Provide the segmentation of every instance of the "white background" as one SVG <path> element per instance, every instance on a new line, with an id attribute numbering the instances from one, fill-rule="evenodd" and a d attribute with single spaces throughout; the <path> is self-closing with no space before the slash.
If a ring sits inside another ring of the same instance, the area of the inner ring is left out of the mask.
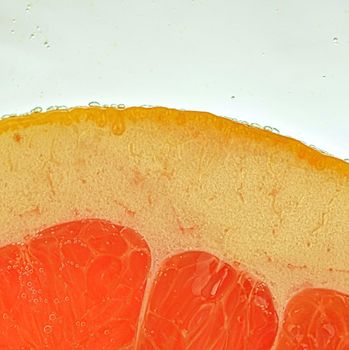
<path id="1" fill-rule="evenodd" d="M 341 158 L 349 158 L 349 0 L 290 0 L 286 1 L 266 0 L 153 0 L 101 0 L 97 1 L 79 0 L 0 0 L 0 115 L 27 112 L 38 106 L 45 108 L 54 105 L 77 106 L 97 101 L 103 104 L 154 105 L 206 111 L 278 128 L 282 134 L 289 135 L 325 150 Z"/>

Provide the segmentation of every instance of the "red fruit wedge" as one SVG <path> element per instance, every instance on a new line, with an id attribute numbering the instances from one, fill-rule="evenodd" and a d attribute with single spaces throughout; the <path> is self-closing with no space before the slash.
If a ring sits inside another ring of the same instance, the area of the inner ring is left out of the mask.
<path id="1" fill-rule="evenodd" d="M 23 244 L 9 245 L 0 249 L 0 274 L 1 278 L 0 291 L 0 348 L 7 349 L 118 349 L 131 343 L 135 336 L 146 280 L 150 265 L 150 252 L 144 240 L 132 230 L 123 228 L 104 221 L 88 220 L 58 225 L 43 231 Z"/>
<path id="2" fill-rule="evenodd" d="M 186 350 L 213 349 L 217 350 L 230 349 L 248 349 L 263 350 L 270 349 L 274 341 L 277 329 L 277 317 L 273 304 L 272 298 L 266 285 L 241 272 L 210 254 L 202 252 L 188 252 L 172 256 L 163 262 L 153 284 L 140 333 L 140 349 L 171 349 Z"/>
<path id="3" fill-rule="evenodd" d="M 289 302 L 285 311 L 278 346 L 278 350 L 298 350 L 305 349 L 314 350 L 318 349 L 335 350 L 349 350 L 349 296 L 332 290 L 316 289 L 306 289 L 293 297 Z"/>

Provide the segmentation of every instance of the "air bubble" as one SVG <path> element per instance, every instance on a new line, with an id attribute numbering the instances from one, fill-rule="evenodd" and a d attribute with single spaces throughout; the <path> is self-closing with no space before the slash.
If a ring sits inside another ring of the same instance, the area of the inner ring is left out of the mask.
<path id="1" fill-rule="evenodd" d="M 308 146 L 313 149 L 321 153 L 326 155 L 330 155 L 328 152 L 323 150 L 312 144 L 309 144 Z"/>
<path id="2" fill-rule="evenodd" d="M 280 133 L 280 131 L 276 128 L 269 126 L 265 126 L 264 129 L 275 133 Z"/>
<path id="3" fill-rule="evenodd" d="M 42 112 L 42 108 L 40 107 L 36 107 L 30 111 L 32 112 L 30 113 L 38 113 Z"/>
<path id="4" fill-rule="evenodd" d="M 90 107 L 99 107 L 100 105 L 100 103 L 95 101 L 93 101 L 88 104 Z"/>
<path id="5" fill-rule="evenodd" d="M 43 329 L 43 330 L 45 334 L 49 334 L 52 333 L 52 326 L 50 325 L 45 325 Z"/>

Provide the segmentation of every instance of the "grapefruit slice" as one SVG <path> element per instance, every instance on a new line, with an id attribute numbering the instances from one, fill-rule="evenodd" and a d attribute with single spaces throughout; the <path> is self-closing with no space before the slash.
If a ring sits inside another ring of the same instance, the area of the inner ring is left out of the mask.
<path id="1" fill-rule="evenodd" d="M 4 204 L 0 208 L 0 266 L 3 284 L 0 288 L 0 344 L 4 349 L 29 348 L 172 349 L 262 349 L 321 348 L 335 344 L 345 349 L 348 330 L 345 312 L 339 312 L 339 295 L 345 306 L 349 289 L 349 248 L 346 244 L 349 224 L 349 166 L 344 162 L 318 152 L 295 140 L 205 113 L 179 111 L 162 108 L 130 108 L 122 110 L 98 107 L 55 111 L 5 119 L 0 122 L 0 195 Z M 303 317 L 294 317 L 299 309 Z M 298 339 L 299 343 L 289 340 L 294 336 Z"/>

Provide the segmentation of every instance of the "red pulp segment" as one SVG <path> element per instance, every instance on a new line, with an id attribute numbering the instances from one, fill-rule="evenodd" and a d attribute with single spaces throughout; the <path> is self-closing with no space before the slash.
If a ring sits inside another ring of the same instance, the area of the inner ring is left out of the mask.
<path id="1" fill-rule="evenodd" d="M 203 252 L 187 252 L 182 254 L 175 255 L 164 261 L 153 284 L 140 334 L 140 350 L 159 350 L 163 349 L 172 350 L 226 350 L 230 349 L 241 350 L 270 350 L 277 332 L 278 318 L 274 308 L 271 295 L 267 286 L 261 282 L 223 262 L 213 255 Z"/>
<path id="2" fill-rule="evenodd" d="M 117 349 L 126 348 L 134 340 L 148 272 L 150 267 L 150 251 L 144 240 L 135 231 L 98 220 L 86 220 L 62 224 L 43 231 L 23 244 L 9 245 L 0 249 L 0 349 L 19 349 L 26 350 L 49 349 Z"/>
<path id="3" fill-rule="evenodd" d="M 189 252 L 173 256 L 163 262 L 151 288 L 149 300 L 142 300 L 150 267 L 150 251 L 145 241 L 135 231 L 100 220 L 84 220 L 61 224 L 45 230 L 24 243 L 9 245 L 0 249 L 0 349 L 9 349 L 141 349 L 193 350 L 198 349 L 248 349 L 265 350 L 270 349 L 277 331 L 277 317 L 269 290 L 265 284 L 223 262 L 211 254 L 200 252 Z M 142 302 L 147 303 L 144 319 L 139 321 Z"/>
<path id="4" fill-rule="evenodd" d="M 349 350 L 349 296 L 334 290 L 318 289 L 306 289 L 294 296 L 288 303 L 285 311 L 277 349 L 282 350 Z"/>

